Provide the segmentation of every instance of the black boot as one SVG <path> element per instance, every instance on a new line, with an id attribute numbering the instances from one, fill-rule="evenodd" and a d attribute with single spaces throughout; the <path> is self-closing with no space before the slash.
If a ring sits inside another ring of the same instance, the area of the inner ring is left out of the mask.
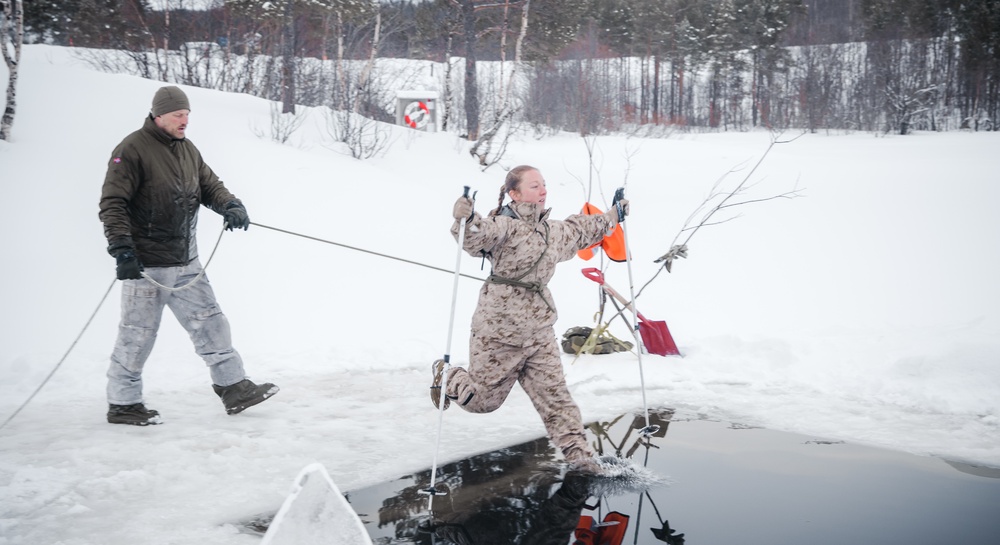
<path id="1" fill-rule="evenodd" d="M 158 411 L 148 409 L 141 403 L 128 405 L 120 405 L 110 404 L 107 416 L 107 422 L 115 424 L 125 424 L 142 426 L 162 424 Z"/>
<path id="2" fill-rule="evenodd" d="M 224 387 L 212 384 L 214 391 L 221 399 L 226 409 L 227 414 L 236 414 L 269 398 L 279 391 L 278 387 L 270 383 L 257 385 L 248 379 L 244 379 L 238 383 Z"/>

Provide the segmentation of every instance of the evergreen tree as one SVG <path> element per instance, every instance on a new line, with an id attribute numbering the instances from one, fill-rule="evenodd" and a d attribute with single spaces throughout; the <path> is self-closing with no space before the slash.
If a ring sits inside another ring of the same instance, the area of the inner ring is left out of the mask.
<path id="1" fill-rule="evenodd" d="M 961 91 L 964 97 L 962 105 L 963 116 L 967 118 L 969 128 L 976 129 L 985 128 L 1000 131 L 1000 3 L 995 0 L 971 0 L 965 2 L 961 2 L 955 11 L 957 32 L 961 39 L 961 56 L 962 64 Z"/>
<path id="2" fill-rule="evenodd" d="M 28 43 L 44 43 L 63 46 L 69 45 L 69 32 L 74 28 L 73 20 L 78 2 L 54 0 L 34 0 L 27 3 L 24 7 L 24 18 L 25 38 Z"/>
<path id="3" fill-rule="evenodd" d="M 525 60 L 538 60 L 545 61 L 556 57 L 571 43 L 576 39 L 581 30 L 587 8 L 587 2 L 578 0 L 531 0 L 531 13 L 524 53 Z"/>
<path id="4" fill-rule="evenodd" d="M 772 126 L 770 117 L 771 103 L 771 89 L 775 72 L 782 70 L 787 57 L 787 50 L 779 46 L 784 34 L 797 11 L 804 9 L 801 0 L 735 0 L 734 34 L 736 43 L 741 47 L 749 51 L 752 83 L 752 125 Z"/>

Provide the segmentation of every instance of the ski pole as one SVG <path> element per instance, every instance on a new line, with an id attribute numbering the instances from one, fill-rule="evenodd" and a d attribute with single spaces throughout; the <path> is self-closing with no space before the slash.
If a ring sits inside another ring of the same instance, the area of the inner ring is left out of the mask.
<path id="1" fill-rule="evenodd" d="M 443 425 L 443 416 L 447 399 L 447 372 L 450 366 L 450 357 L 457 300 L 457 295 L 460 276 L 461 257 L 464 245 L 465 229 L 467 218 L 463 217 L 459 221 L 459 225 L 457 241 L 457 249 L 452 294 L 452 300 L 449 321 L 446 347 L 443 358 L 444 365 L 438 408 L 438 428 L 433 460 L 429 488 L 420 492 L 428 494 L 428 511 L 432 508 L 434 495 L 445 495 L 446 493 L 435 488 L 438 461 Z M 464 186 L 463 197 L 469 198 L 470 186 Z"/>
<path id="2" fill-rule="evenodd" d="M 659 425 L 650 425 L 649 414 L 646 397 L 642 359 L 642 347 L 639 326 L 639 317 L 634 289 L 633 277 L 631 264 L 632 260 L 628 234 L 629 229 L 625 227 L 625 217 L 624 208 L 620 201 L 624 199 L 624 186 L 616 190 L 613 200 L 613 205 L 617 209 L 619 221 L 622 227 L 626 253 L 626 261 L 629 283 L 629 288 L 633 321 L 633 334 L 637 349 L 637 354 L 641 386 L 645 426 L 640 432 L 645 437 L 651 436 L 659 430 Z"/>

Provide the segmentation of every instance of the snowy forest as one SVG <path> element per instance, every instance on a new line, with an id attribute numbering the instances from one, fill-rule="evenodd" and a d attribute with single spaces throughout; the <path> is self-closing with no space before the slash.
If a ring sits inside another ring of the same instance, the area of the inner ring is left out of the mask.
<path id="1" fill-rule="evenodd" d="M 641 494 L 608 495 L 584 511 L 628 514 L 634 543 L 672 542 L 836 545 L 873 542 L 996 545 L 1000 526 L 1000 233 L 999 134 L 1000 0 L 0 0 L 0 83 L 8 83 L 0 124 L 0 253 L 10 257 L 0 288 L 0 429 L 0 545 L 261 545 L 263 527 L 299 489 L 301 470 L 320 463 L 377 543 L 420 543 L 405 533 L 453 506 L 464 516 L 527 533 L 555 495 L 549 475 L 567 468 L 525 388 L 515 386 L 499 410 L 485 414 L 437 410 L 428 396 L 438 358 L 469 369 L 477 307 L 491 263 L 455 244 L 453 203 L 468 187 L 482 216 L 499 204 L 497 188 L 513 165 L 529 164 L 547 174 L 546 217 L 567 218 L 589 204 L 608 211 L 620 186 L 630 200 L 626 262 L 584 255 L 560 264 L 547 286 L 558 313 L 555 336 L 584 328 L 640 343 L 645 322 L 666 324 L 682 358 L 641 351 L 561 355 L 562 375 L 598 452 L 640 461 L 670 482 Z M 154 93 L 169 84 L 181 85 L 192 109 L 185 135 L 249 211 L 253 228 L 231 232 L 214 209 L 200 208 L 197 246 L 251 379 L 278 385 L 281 393 L 254 410 L 228 415 L 184 326 L 165 315 L 144 373 L 144 405 L 161 413 L 163 426 L 121 426 L 107 423 L 107 370 L 122 317 L 115 259 L 110 256 L 97 202 L 117 144 L 147 121 Z M 400 112 L 433 96 L 435 120 L 416 131 L 399 122 Z M 439 477 L 449 494 L 424 510 L 412 496 Z M 637 303 L 615 314 L 611 285 Z M 651 423 L 661 426 L 655 442 L 640 431 Z"/>
<path id="2" fill-rule="evenodd" d="M 394 122 L 396 90 L 429 87 L 440 93 L 439 129 L 456 132 L 488 149 L 495 135 L 511 128 L 544 133 L 562 130 L 587 135 L 626 131 L 654 137 L 675 130 L 745 131 L 753 128 L 907 133 L 914 130 L 996 130 L 1000 114 L 1000 2 L 993 0 L 114 0 L 39 0 L 24 3 L 24 41 L 89 48 L 92 62 L 101 69 L 165 81 L 251 94 L 276 101 L 287 118 L 297 106 L 327 106 L 339 113 L 344 140 L 364 134 L 377 140 L 368 120 Z M 275 139 L 295 125 L 275 114 Z M 474 146 L 473 152 L 486 165 L 489 152 Z"/>

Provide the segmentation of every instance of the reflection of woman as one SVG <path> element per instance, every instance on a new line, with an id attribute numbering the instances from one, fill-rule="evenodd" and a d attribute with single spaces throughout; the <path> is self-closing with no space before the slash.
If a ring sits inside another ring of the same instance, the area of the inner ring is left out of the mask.
<path id="1" fill-rule="evenodd" d="M 563 375 L 561 358 L 553 326 L 558 316 L 547 285 L 558 262 L 569 260 L 580 250 L 596 244 L 617 225 L 619 218 L 614 209 L 602 215 L 573 215 L 562 221 L 551 220 L 545 202 L 547 193 L 544 179 L 537 168 L 520 166 L 509 170 L 497 207 L 484 218 L 473 211 L 473 203 L 468 197 L 460 197 L 454 207 L 455 222 L 451 231 L 457 237 L 461 219 L 466 219 L 464 250 L 477 257 L 484 256 L 490 260 L 493 270 L 482 289 L 472 322 L 469 369 L 455 368 L 449 371 L 445 403 L 452 399 L 467 412 L 489 413 L 501 407 L 516 380 L 527 393 L 543 421 L 549 436 L 570 463 L 579 468 L 592 471 L 596 469 L 592 451 L 586 443 L 580 411 L 570 395 Z M 435 367 L 434 385 L 430 391 L 437 407 L 444 364 L 440 361 Z M 505 195 L 513 201 L 504 206 Z M 622 201 L 624 212 L 628 201 Z"/>
<path id="2" fill-rule="evenodd" d="M 537 497 L 549 490 L 549 486 L 538 486 L 525 491 L 526 495 L 519 497 L 494 497 L 473 505 L 473 509 L 450 513 L 441 520 L 433 521 L 431 529 L 436 537 L 458 545 L 566 545 L 577 525 L 589 494 L 587 478 L 579 473 L 569 472 L 556 492 L 540 502 Z"/>

